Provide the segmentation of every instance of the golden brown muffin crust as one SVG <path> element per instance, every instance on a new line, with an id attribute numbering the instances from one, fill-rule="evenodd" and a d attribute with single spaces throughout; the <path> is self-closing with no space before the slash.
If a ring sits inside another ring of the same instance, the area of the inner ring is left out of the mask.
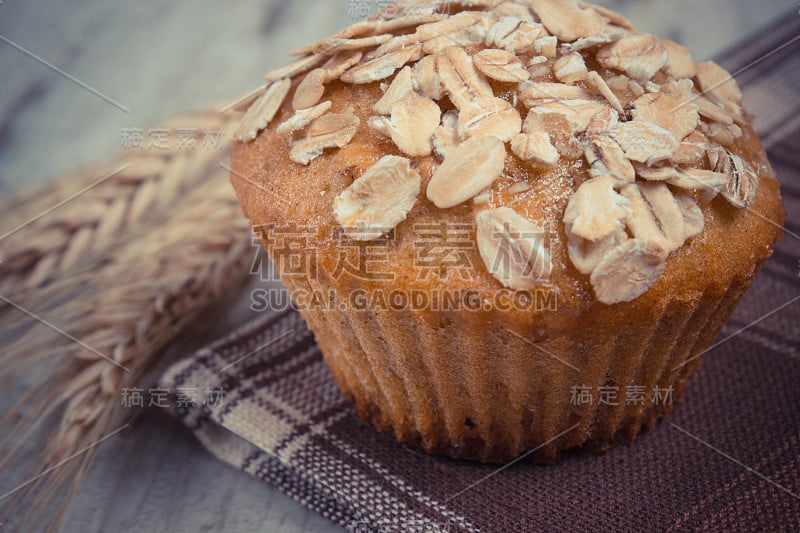
<path id="1" fill-rule="evenodd" d="M 351 111 L 362 120 L 356 135 L 346 147 L 328 150 L 306 167 L 289 160 L 287 141 L 272 128 L 265 130 L 251 143 L 235 143 L 232 155 L 232 180 L 245 214 L 254 227 L 271 224 L 278 226 L 308 226 L 316 229 L 323 238 L 313 244 L 319 251 L 319 265 L 330 272 L 335 271 L 338 255 L 337 222 L 334 217 L 332 203 L 335 198 L 384 155 L 404 155 L 391 140 L 366 127 L 366 120 L 374 114 L 372 107 L 382 94 L 378 83 L 355 86 L 333 81 L 326 90 L 326 98 L 332 102 L 331 113 Z M 703 207 L 705 230 L 669 257 L 664 275 L 638 302 L 615 304 L 624 306 L 639 305 L 646 307 L 649 299 L 656 301 L 667 294 L 693 299 L 712 282 L 724 288 L 735 277 L 753 276 L 753 264 L 771 256 L 773 244 L 782 236 L 780 227 L 785 217 L 777 180 L 772 172 L 761 144 L 750 126 L 746 126 L 743 137 L 729 148 L 759 169 L 761 182 L 756 200 L 750 208 L 735 208 L 719 196 Z M 585 313 L 594 307 L 608 307 L 595 301 L 588 276 L 578 272 L 567 257 L 564 225 L 561 220 L 568 201 L 578 186 L 590 177 L 585 159 L 572 161 L 562 158 L 555 169 L 534 169 L 509 151 L 503 175 L 494 184 L 494 206 L 509 206 L 527 218 L 538 221 L 553 232 L 548 244 L 553 261 L 553 272 L 549 281 L 558 291 L 558 317 L 551 311 L 526 311 L 529 320 L 565 323 L 566 317 Z M 449 224 L 474 224 L 474 215 L 478 208 L 471 201 L 450 209 L 438 209 L 422 193 L 407 219 L 399 224 L 390 247 L 390 259 L 383 268 L 394 274 L 396 287 L 451 290 L 476 289 L 488 294 L 503 287 L 485 268 L 476 247 L 468 251 L 476 278 L 466 280 L 456 276 L 424 282 L 418 280 L 414 261 L 418 239 L 413 226 L 420 221 L 439 221 Z M 432 156 L 412 158 L 412 164 L 421 174 L 423 191 L 439 161 Z M 294 112 L 288 99 L 283 105 L 274 122 L 279 123 L 291 117 Z M 506 192 L 513 184 L 524 180 L 532 186 L 528 192 L 512 195 Z M 387 288 L 379 281 L 375 288 Z"/>

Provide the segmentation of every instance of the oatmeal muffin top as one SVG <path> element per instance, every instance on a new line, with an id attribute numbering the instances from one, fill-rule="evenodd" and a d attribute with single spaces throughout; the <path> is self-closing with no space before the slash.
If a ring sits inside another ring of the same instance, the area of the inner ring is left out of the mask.
<path id="1" fill-rule="evenodd" d="M 568 311 L 678 293 L 690 298 L 715 279 L 722 288 L 734 277 L 752 275 L 756 263 L 770 255 L 784 216 L 778 184 L 742 104 L 742 95 L 732 77 L 715 62 L 695 63 L 687 49 L 670 40 L 639 32 L 627 19 L 604 8 L 572 0 L 460 1 L 402 2 L 331 37 L 294 51 L 298 59 L 265 75 L 266 85 L 241 103 L 247 110 L 237 132 L 232 157 L 232 180 L 248 218 L 256 227 L 292 223 L 313 227 L 322 268 L 333 268 L 336 246 L 343 241 L 370 242 L 391 237 L 389 267 L 399 285 L 531 289 L 545 284 L 558 290 L 561 305 Z M 421 223 L 468 228 L 471 246 L 461 250 L 477 269 L 475 277 L 420 280 L 415 264 Z"/>

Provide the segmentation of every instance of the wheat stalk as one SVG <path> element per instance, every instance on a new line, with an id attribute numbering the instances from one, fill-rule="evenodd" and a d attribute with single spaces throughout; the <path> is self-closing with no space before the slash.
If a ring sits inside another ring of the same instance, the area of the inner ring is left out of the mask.
<path id="1" fill-rule="evenodd" d="M 120 390 L 139 385 L 170 342 L 247 276 L 252 236 L 220 162 L 225 152 L 170 153 L 124 153 L 111 164 L 39 191 L 17 194 L 4 201 L 3 228 L 22 224 L 91 183 L 103 172 L 127 163 L 125 170 L 90 189 L 80 197 L 1 241 L 0 294 L 39 314 L 84 343 L 82 347 L 52 331 L 31 324 L 30 318 L 7 307 L 0 328 L 0 338 L 9 339 L 0 360 L 0 381 L 28 370 L 48 368 L 46 374 L 0 421 L 4 433 L 0 469 L 18 456 L 27 438 L 55 415 L 60 419 L 41 454 L 40 469 L 48 468 L 101 438 L 121 419 Z M 56 503 L 51 527 L 60 522 L 70 497 L 90 465 L 95 451 L 91 450 L 11 497 L 5 515 L 18 511 L 23 503 L 31 506 L 21 521 L 28 527 L 44 517 L 44 511 Z M 176 118 L 170 122 L 185 128 L 187 116 L 203 119 L 209 127 L 227 127 L 238 121 L 238 113 L 203 112 Z M 19 417 L 25 405 L 28 416 Z"/>
<path id="2" fill-rule="evenodd" d="M 225 140 L 220 146 L 213 148 L 198 146 L 191 150 L 144 148 L 125 151 L 111 163 L 89 169 L 38 188 L 13 194 L 0 204 L 0 213 L 4 214 L 0 236 L 0 293 L 8 297 L 17 297 L 47 283 L 77 263 L 131 232 L 141 223 L 153 223 L 156 218 L 165 216 L 176 200 L 204 181 L 217 166 L 227 144 Z M 158 126 L 173 140 L 178 129 L 190 129 L 198 132 L 231 130 L 238 121 L 238 113 L 220 114 L 212 109 L 180 115 Z M 62 202 L 66 203 L 48 213 Z"/>

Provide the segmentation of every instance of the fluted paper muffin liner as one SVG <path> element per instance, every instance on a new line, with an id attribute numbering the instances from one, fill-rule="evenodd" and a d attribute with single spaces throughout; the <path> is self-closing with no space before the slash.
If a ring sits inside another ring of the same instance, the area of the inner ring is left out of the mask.
<path id="1" fill-rule="evenodd" d="M 597 320 L 551 338 L 539 331 L 537 343 L 527 340 L 536 334 L 504 321 L 503 316 L 477 312 L 425 312 L 415 309 L 369 309 L 307 308 L 300 311 L 311 327 L 342 393 L 364 418 L 402 442 L 440 455 L 491 462 L 505 462 L 527 452 L 538 462 L 553 462 L 564 450 L 577 447 L 601 450 L 617 442 L 627 442 L 670 412 L 730 314 L 751 283 L 752 275 L 734 280 L 727 288 L 710 287 L 699 297 L 686 302 L 676 297 L 644 309 L 631 305 L 626 312 L 615 311 L 610 320 Z M 354 286 L 323 274 L 316 279 L 291 277 L 284 280 L 290 290 L 332 289 L 338 300 L 345 303 Z"/>

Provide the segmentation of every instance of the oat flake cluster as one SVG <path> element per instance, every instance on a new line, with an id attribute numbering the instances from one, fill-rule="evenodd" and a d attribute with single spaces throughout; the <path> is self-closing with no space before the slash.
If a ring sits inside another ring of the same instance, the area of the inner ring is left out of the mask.
<path id="1" fill-rule="evenodd" d="M 293 78 L 303 76 L 290 99 L 296 114 L 276 127 L 289 140 L 291 160 L 305 166 L 328 150 L 347 146 L 359 128 L 367 127 L 390 139 L 406 157 L 385 156 L 333 201 L 336 219 L 354 240 L 376 239 L 405 219 L 421 193 L 421 179 L 408 158 L 435 155 L 440 161 L 424 194 L 442 210 L 470 201 L 476 206 L 477 244 L 488 270 L 505 286 L 517 289 L 532 288 L 549 272 L 549 254 L 544 244 L 514 237 L 542 229 L 508 207 L 484 209 L 488 187 L 501 175 L 509 152 L 536 169 L 554 168 L 561 160 L 586 159 L 592 177 L 578 186 L 563 215 L 570 260 L 578 271 L 589 276 L 598 300 L 607 304 L 633 300 L 654 284 L 663 273 L 667 257 L 704 229 L 704 217 L 696 198 L 706 203 L 719 194 L 736 207 L 748 207 L 755 198 L 759 176 L 748 163 L 728 149 L 743 133 L 745 118 L 739 89 L 726 71 L 713 62 L 695 64 L 687 49 L 669 40 L 638 32 L 626 18 L 603 8 L 571 0 L 481 0 L 405 2 L 296 52 L 297 60 L 266 75 L 267 86 L 249 108 L 235 136 L 242 142 L 250 142 L 269 125 L 290 93 Z M 354 85 L 380 82 L 383 93 L 366 125 L 352 112 L 330 113 L 331 102 L 324 100 L 326 84 L 336 80 Z M 522 252 L 531 264 L 496 270 L 492 258 L 503 245 Z M 509 83 L 509 92 L 499 98 L 491 86 Z M 440 103 L 446 98 L 456 107 L 443 112 Z M 521 182 L 514 189 L 529 189 Z M 527 112 L 522 117 L 518 101 Z"/>

